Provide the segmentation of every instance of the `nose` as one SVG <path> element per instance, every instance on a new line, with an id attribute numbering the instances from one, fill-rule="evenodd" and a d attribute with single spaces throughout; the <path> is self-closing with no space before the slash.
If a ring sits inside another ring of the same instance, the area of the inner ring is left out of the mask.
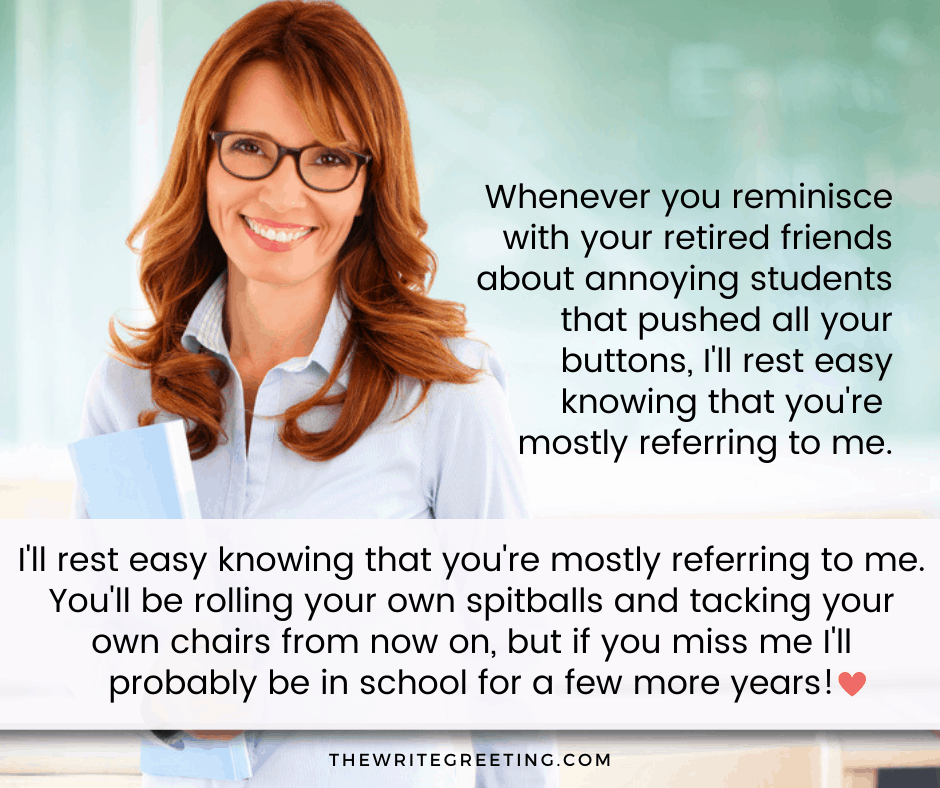
<path id="1" fill-rule="evenodd" d="M 259 196 L 261 201 L 276 211 L 282 212 L 307 205 L 309 201 L 309 190 L 300 178 L 296 168 L 296 164 L 293 157 L 285 155 L 272 173 L 261 181 L 262 189 Z"/>

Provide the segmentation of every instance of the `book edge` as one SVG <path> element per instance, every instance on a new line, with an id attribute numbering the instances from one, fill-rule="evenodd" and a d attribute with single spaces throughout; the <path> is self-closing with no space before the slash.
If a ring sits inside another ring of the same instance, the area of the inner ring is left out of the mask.
<path id="1" fill-rule="evenodd" d="M 201 519 L 201 513 L 192 463 L 190 456 L 184 420 L 175 420 L 164 424 L 166 434 L 170 460 L 176 482 L 178 501 L 182 519 Z"/>

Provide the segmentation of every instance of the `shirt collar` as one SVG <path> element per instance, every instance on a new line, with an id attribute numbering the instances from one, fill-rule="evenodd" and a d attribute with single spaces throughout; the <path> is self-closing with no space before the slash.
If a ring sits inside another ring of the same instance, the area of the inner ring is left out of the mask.
<path id="1" fill-rule="evenodd" d="M 226 275 L 224 271 L 213 283 L 199 302 L 188 323 L 181 341 L 187 351 L 197 353 L 204 349 L 219 355 L 231 362 L 223 331 L 223 318 L 226 288 Z M 338 290 L 333 297 L 323 326 L 315 346 L 308 356 L 291 359 L 277 366 L 289 372 L 301 372 L 316 363 L 328 376 L 336 363 L 344 334 L 348 325 L 348 310 Z M 347 359 L 336 381 L 346 389 L 349 382 L 351 357 Z"/>
<path id="2" fill-rule="evenodd" d="M 212 284 L 199 302 L 190 319 L 184 332 L 181 342 L 184 348 L 191 353 L 198 353 L 203 348 L 230 360 L 228 349 L 223 332 L 223 316 L 225 300 L 226 275 L 223 271 Z"/>

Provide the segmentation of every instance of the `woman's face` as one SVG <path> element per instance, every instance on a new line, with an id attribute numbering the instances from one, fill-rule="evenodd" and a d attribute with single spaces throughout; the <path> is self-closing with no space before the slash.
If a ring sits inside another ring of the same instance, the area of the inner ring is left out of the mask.
<path id="1" fill-rule="evenodd" d="M 261 180 L 246 180 L 235 177 L 223 169 L 214 150 L 207 174 L 207 206 L 209 221 L 227 256 L 230 272 L 233 267 L 247 280 L 277 286 L 325 283 L 362 204 L 366 178 L 365 167 L 360 170 L 354 183 L 344 191 L 332 193 L 319 192 L 307 187 L 298 175 L 293 157 L 284 156 L 273 173 Z M 317 142 L 304 119 L 300 108 L 291 97 L 279 67 L 270 63 L 262 61 L 247 65 L 234 79 L 222 119 L 214 131 L 240 131 L 267 138 L 285 147 L 300 148 Z M 340 123 L 347 142 L 342 146 L 358 151 L 358 145 L 346 120 L 340 114 Z M 280 240 L 270 240 L 258 232 L 284 233 Z"/>

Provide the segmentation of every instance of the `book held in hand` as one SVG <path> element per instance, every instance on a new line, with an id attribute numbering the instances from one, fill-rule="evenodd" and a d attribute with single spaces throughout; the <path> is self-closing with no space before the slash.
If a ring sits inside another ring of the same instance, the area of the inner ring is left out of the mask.
<path id="1" fill-rule="evenodd" d="M 89 518 L 104 518 L 197 519 L 201 517 L 184 421 L 176 420 L 140 428 L 92 437 L 69 444 L 69 451 Z"/>

